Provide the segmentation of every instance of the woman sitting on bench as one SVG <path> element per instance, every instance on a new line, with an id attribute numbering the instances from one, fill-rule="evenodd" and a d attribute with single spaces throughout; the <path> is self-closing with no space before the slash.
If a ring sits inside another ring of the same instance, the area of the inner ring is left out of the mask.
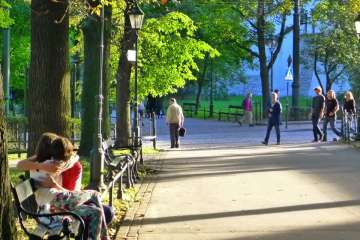
<path id="1" fill-rule="evenodd" d="M 19 169 L 26 170 L 30 170 L 31 177 L 40 182 L 41 186 L 35 193 L 36 199 L 43 212 L 68 211 L 75 212 L 83 218 L 86 224 L 85 239 L 97 239 L 108 240 L 107 229 L 100 193 L 92 190 L 78 191 L 69 191 L 62 186 L 62 180 L 61 173 L 73 167 L 78 160 L 78 156 L 73 151 L 73 146 L 69 140 L 50 133 L 44 133 L 39 142 L 36 151 L 36 155 L 26 160 L 20 161 L 17 165 Z M 74 189 L 80 186 L 79 182 L 74 185 Z"/>

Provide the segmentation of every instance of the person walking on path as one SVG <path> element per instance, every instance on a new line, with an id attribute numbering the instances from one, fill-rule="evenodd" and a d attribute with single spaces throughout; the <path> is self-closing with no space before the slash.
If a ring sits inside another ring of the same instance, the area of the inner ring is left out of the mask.
<path id="1" fill-rule="evenodd" d="M 242 122 L 248 124 L 249 124 L 250 127 L 253 127 L 253 115 L 252 111 L 253 111 L 252 97 L 252 93 L 248 93 L 244 100 L 243 99 L 242 106 L 244 111 L 244 115 L 241 121 L 239 121 L 239 124 L 242 125 Z"/>
<path id="2" fill-rule="evenodd" d="M 312 100 L 312 106 L 311 117 L 312 121 L 314 138 L 313 142 L 317 142 L 322 140 L 324 135 L 319 126 L 319 121 L 323 118 L 324 114 L 325 102 L 325 98 L 322 94 L 322 90 L 321 87 L 317 87 L 315 88 L 314 89 L 315 95 Z"/>
<path id="3" fill-rule="evenodd" d="M 343 105 L 343 113 L 346 114 L 348 124 L 350 125 L 350 131 L 353 133 L 355 133 L 356 125 L 356 121 L 355 123 L 356 117 L 356 104 L 353 95 L 351 91 L 347 91 L 345 94 Z"/>
<path id="4" fill-rule="evenodd" d="M 331 130 L 339 137 L 341 137 L 341 132 L 337 129 L 335 125 L 336 123 L 336 114 L 339 109 L 339 105 L 334 91 L 330 89 L 327 93 L 327 96 L 325 102 L 325 117 L 323 123 L 323 135 L 324 133 L 323 141 L 327 141 L 327 126 L 330 121 Z M 336 140 L 338 139 L 333 139 Z"/>
<path id="5" fill-rule="evenodd" d="M 170 98 L 169 102 L 169 106 L 167 110 L 166 119 L 167 124 L 169 124 L 170 132 L 171 148 L 179 148 L 179 130 L 181 126 L 182 128 L 184 121 L 184 117 L 182 109 L 180 105 L 178 105 L 175 98 Z"/>
<path id="6" fill-rule="evenodd" d="M 268 145 L 268 143 L 271 131 L 273 127 L 275 127 L 277 138 L 277 145 L 280 145 L 280 125 L 281 105 L 278 99 L 278 95 L 274 92 L 273 91 L 272 96 L 271 107 L 269 108 L 268 113 L 269 118 L 268 123 L 266 136 L 263 142 L 261 142 L 265 145 Z"/>

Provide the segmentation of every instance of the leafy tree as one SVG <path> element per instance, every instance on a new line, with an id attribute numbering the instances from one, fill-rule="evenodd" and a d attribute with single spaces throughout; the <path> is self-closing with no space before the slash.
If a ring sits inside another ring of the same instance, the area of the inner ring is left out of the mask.
<path id="1" fill-rule="evenodd" d="M 250 48 L 245 45 L 244 44 L 243 49 L 249 52 L 252 56 L 258 60 L 260 72 L 263 99 L 262 100 L 264 110 L 263 112 L 265 117 L 266 112 L 266 108 L 270 98 L 269 79 L 269 71 L 272 67 L 280 51 L 285 36 L 292 28 L 292 26 L 286 26 L 286 20 L 292 7 L 292 0 L 276 0 L 272 1 L 260 0 L 255 1 L 251 0 L 245 0 L 235 6 L 236 10 L 241 14 L 248 28 L 247 41 L 249 45 L 255 46 Z M 268 55 L 266 45 L 269 40 L 275 37 L 277 44 L 273 55 L 269 59 Z M 280 26 L 279 30 L 276 34 L 276 25 Z"/>
<path id="2" fill-rule="evenodd" d="M 69 137 L 69 126 L 68 122 L 70 115 L 70 89 L 68 31 L 69 27 L 68 0 L 58 1 L 53 1 L 33 0 L 31 3 L 31 20 L 31 57 L 29 87 L 29 100 L 31 103 L 29 106 L 29 146 L 28 153 L 32 155 L 40 135 L 44 132 L 50 131 L 65 136 Z"/>
<path id="3" fill-rule="evenodd" d="M 0 0 L 0 27 L 2 28 L 6 28 L 10 26 L 14 23 L 14 20 L 11 18 L 10 17 L 9 11 L 10 5 L 7 1 L 3 0 Z"/>
<path id="4" fill-rule="evenodd" d="M 318 2 L 313 11 L 313 21 L 317 28 L 316 33 L 308 36 L 307 39 L 310 47 L 307 53 L 314 57 L 313 67 L 320 86 L 321 84 L 320 73 L 324 73 L 326 80 L 326 86 L 322 89 L 327 91 L 331 89 L 334 82 L 342 78 L 346 77 L 354 64 L 358 65 L 360 62 L 360 53 L 358 45 L 358 40 L 354 31 L 354 22 L 355 14 L 351 14 L 351 12 L 355 12 L 355 1 L 346 3 L 332 0 L 323 0 Z"/>
<path id="5" fill-rule="evenodd" d="M 4 108 L 5 104 L 3 90 L 3 81 L 1 71 L 0 72 L 0 192 L 1 196 L 0 207 L 0 239 L 14 240 L 17 238 L 15 221 L 13 207 L 12 202 L 12 198 L 10 190 L 10 178 L 8 162 L 7 157 L 7 143 L 6 134 L 5 110 Z M 13 22 L 6 10 L 9 6 L 4 0 L 0 0 L 0 27 L 3 28 L 9 27 Z"/>
<path id="6" fill-rule="evenodd" d="M 16 0 L 12 2 L 12 7 L 10 13 L 13 19 L 14 19 L 14 23 L 11 28 L 11 45 L 10 43 L 11 51 L 10 59 L 11 65 L 11 74 L 10 79 L 11 89 L 14 95 L 14 99 L 17 103 L 21 103 L 24 99 L 25 79 L 27 78 L 26 73 L 29 66 L 30 60 L 30 6 L 28 2 L 24 0 Z"/>
<path id="7" fill-rule="evenodd" d="M 172 12 L 160 18 L 148 19 L 142 31 L 140 32 L 141 46 L 140 50 L 141 58 L 139 58 L 141 69 L 141 75 L 140 94 L 143 98 L 148 95 L 157 96 L 161 96 L 176 92 L 178 88 L 183 88 L 187 80 L 196 80 L 194 72 L 200 71 L 196 60 L 204 59 L 207 53 L 212 58 L 219 55 L 219 52 L 213 48 L 207 43 L 196 38 L 197 28 L 192 20 L 185 14 L 178 12 Z"/>
<path id="8" fill-rule="evenodd" d="M 216 0 L 204 0 L 202 1 L 182 1 L 181 4 L 175 4 L 178 10 L 187 14 L 192 18 L 198 28 L 197 38 L 198 38 L 208 43 L 219 51 L 220 55 L 213 61 L 207 58 L 202 61 L 200 65 L 201 67 L 197 77 L 197 83 L 198 87 L 196 99 L 197 106 L 199 106 L 201 91 L 202 93 L 202 87 L 207 84 L 206 77 L 206 72 L 211 71 L 210 75 L 217 75 L 224 79 L 228 86 L 231 79 L 231 76 L 235 71 L 242 75 L 245 62 L 250 63 L 253 61 L 252 56 L 241 47 L 245 46 L 250 47 L 248 42 L 244 41 L 246 38 L 247 30 L 238 11 L 234 10 L 234 4 L 227 4 L 222 1 Z M 239 24 L 234 24 L 235 22 Z"/>

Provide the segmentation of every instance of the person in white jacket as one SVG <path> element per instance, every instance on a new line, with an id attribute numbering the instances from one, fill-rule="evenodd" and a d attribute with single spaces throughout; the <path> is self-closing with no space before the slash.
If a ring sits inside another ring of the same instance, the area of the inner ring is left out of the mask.
<path id="1" fill-rule="evenodd" d="M 178 105 L 175 98 L 170 98 L 169 102 L 169 106 L 167 110 L 166 119 L 166 121 L 169 126 L 170 132 L 171 148 L 179 148 L 179 129 L 183 126 L 184 122 L 184 118 L 183 111 L 180 105 Z"/>

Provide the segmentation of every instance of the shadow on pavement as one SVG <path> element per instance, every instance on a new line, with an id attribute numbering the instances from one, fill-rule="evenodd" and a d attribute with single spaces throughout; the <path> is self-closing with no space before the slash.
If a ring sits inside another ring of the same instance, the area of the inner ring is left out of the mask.
<path id="1" fill-rule="evenodd" d="M 139 224 L 143 225 L 154 224 L 158 224 L 176 222 L 192 221 L 210 219 L 223 218 L 255 215 L 270 214 L 287 212 L 304 211 L 323 209 L 340 208 L 344 207 L 359 206 L 360 204 L 360 198 L 355 200 L 339 201 L 332 202 L 316 203 L 311 204 L 297 205 L 278 207 L 258 209 L 246 210 L 242 210 L 230 212 L 209 213 L 205 214 L 184 215 L 180 216 L 173 216 L 154 218 L 147 218 L 139 220 L 134 220 L 131 224 Z M 124 222 L 125 225 L 129 223 Z"/>

